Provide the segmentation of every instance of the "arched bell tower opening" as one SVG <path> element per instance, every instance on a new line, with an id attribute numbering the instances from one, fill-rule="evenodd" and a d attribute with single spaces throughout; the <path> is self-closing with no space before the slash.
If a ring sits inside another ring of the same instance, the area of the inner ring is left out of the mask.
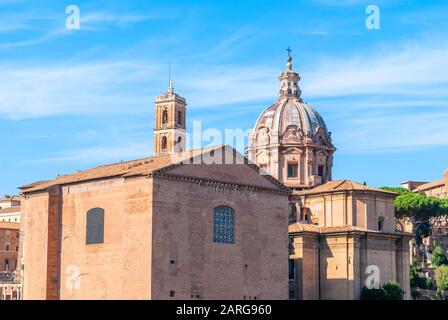
<path id="1" fill-rule="evenodd" d="M 154 139 L 154 155 L 172 154 L 172 153 L 185 151 L 186 139 L 186 102 L 184 98 L 174 92 L 173 83 L 170 79 L 169 90 L 155 99 L 155 116 Z"/>

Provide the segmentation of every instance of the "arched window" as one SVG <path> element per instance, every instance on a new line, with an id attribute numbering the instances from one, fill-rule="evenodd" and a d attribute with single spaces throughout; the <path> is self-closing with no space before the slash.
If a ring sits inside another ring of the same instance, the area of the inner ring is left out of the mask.
<path id="1" fill-rule="evenodd" d="M 161 144 L 161 148 L 162 150 L 166 150 L 167 148 L 167 138 L 168 137 L 164 136 L 162 138 Z"/>
<path id="2" fill-rule="evenodd" d="M 178 125 L 182 125 L 182 112 L 180 111 L 178 111 L 177 121 Z"/>
<path id="3" fill-rule="evenodd" d="M 234 236 L 235 216 L 234 211 L 232 208 L 225 206 L 220 206 L 215 208 L 214 207 L 213 228 L 213 242 L 217 243 L 221 243 L 234 244 Z"/>
<path id="4" fill-rule="evenodd" d="M 86 222 L 86 244 L 90 244 L 103 243 L 104 241 L 104 209 L 100 208 L 94 208 L 87 211 Z"/>
<path id="5" fill-rule="evenodd" d="M 381 231 L 383 230 L 384 226 L 384 217 L 380 216 L 379 218 L 378 216 L 378 230 Z"/>
<path id="6" fill-rule="evenodd" d="M 167 110 L 163 110 L 162 115 L 162 124 L 167 124 L 168 120 L 168 114 Z"/>

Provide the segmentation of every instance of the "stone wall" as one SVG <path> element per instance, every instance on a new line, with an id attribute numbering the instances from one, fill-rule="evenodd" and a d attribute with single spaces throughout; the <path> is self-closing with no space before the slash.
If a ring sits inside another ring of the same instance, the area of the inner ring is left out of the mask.
<path id="1" fill-rule="evenodd" d="M 319 300 L 319 267 L 318 269 L 319 261 L 319 237 L 317 233 L 313 233 L 305 233 L 298 236 L 292 237 L 290 254 L 289 258 L 294 260 L 295 268 L 295 279 L 290 281 L 290 290 L 294 292 L 294 299 L 305 300 Z"/>
<path id="2" fill-rule="evenodd" d="M 151 205 L 151 179 L 141 177 L 133 179 L 111 179 L 63 187 L 63 203 L 61 271 L 61 299 L 151 299 L 151 232 L 152 226 Z M 88 210 L 93 208 L 103 208 L 105 213 L 104 243 L 94 244 L 86 244 L 86 214 Z"/>
<path id="3" fill-rule="evenodd" d="M 24 268 L 23 295 L 24 299 L 28 299 L 39 300 L 47 298 L 47 259 L 48 225 L 48 216 L 49 196 L 47 192 L 42 192 L 35 194 L 27 195 L 22 203 L 21 220 L 21 224 L 26 224 L 26 231 L 23 236 Z"/>
<path id="4" fill-rule="evenodd" d="M 380 233 L 350 232 L 342 232 L 325 234 L 316 232 L 301 232 L 293 235 L 293 249 L 290 253 L 290 259 L 296 259 L 296 279 L 290 283 L 290 289 L 294 289 L 296 293 L 295 299 L 351 300 L 360 298 L 361 290 L 370 274 L 365 272 L 368 266 L 378 266 L 380 284 L 393 280 L 398 281 L 405 292 L 405 299 L 410 299 L 409 270 L 409 237 L 403 237 L 399 235 Z M 319 279 L 311 270 L 318 270 Z"/>
<path id="5" fill-rule="evenodd" d="M 154 210 L 152 295 L 154 299 L 288 299 L 288 272 L 287 268 L 288 258 L 288 196 L 274 193 L 238 190 L 221 186 L 191 183 L 165 179 L 154 179 Z M 235 209 L 235 244 L 213 243 L 213 208 L 224 205 Z M 194 165 L 198 171 L 208 170 L 213 167 Z"/>
<path id="6" fill-rule="evenodd" d="M 371 230 L 378 230 L 378 217 L 384 217 L 383 232 L 392 232 L 395 230 L 394 211 L 394 197 L 381 194 L 357 192 L 340 192 L 334 193 L 322 194 L 304 197 L 302 200 L 303 206 L 310 209 L 312 216 L 317 217 L 319 226 L 341 226 L 350 225 Z"/>

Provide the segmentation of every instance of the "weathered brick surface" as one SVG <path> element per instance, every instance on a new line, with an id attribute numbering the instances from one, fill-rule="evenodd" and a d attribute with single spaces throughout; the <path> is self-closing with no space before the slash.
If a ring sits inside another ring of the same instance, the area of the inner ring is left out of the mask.
<path id="1" fill-rule="evenodd" d="M 24 236 L 24 248 L 23 250 L 25 259 L 24 264 L 23 299 L 46 299 L 47 295 L 47 253 L 48 231 L 48 219 L 49 197 L 48 193 L 41 192 L 37 194 L 27 195 L 26 199 L 22 202 L 21 223 L 26 223 L 26 230 Z"/>
<path id="2" fill-rule="evenodd" d="M 213 186 L 203 186 L 191 183 L 179 183 L 173 180 L 154 179 L 154 201 L 153 258 L 152 293 L 154 299 L 168 299 L 170 291 L 175 291 L 175 298 L 182 299 L 199 298 L 206 299 L 287 299 L 288 289 L 287 269 L 288 253 L 287 221 L 288 217 L 288 202 L 285 196 L 277 194 L 248 191 L 229 190 Z M 235 244 L 213 243 L 213 209 L 221 204 L 235 209 Z M 175 260 L 174 264 L 170 265 L 170 260 Z"/>
<path id="3" fill-rule="evenodd" d="M 59 280 L 60 282 L 59 264 L 60 254 L 59 256 L 61 238 L 60 237 L 61 228 L 60 227 L 61 203 L 61 189 L 58 185 L 50 188 L 49 192 L 48 209 L 48 219 L 47 223 L 48 227 L 47 253 L 46 256 L 47 260 L 46 299 L 49 300 L 55 300 L 59 298 Z"/>
<path id="4" fill-rule="evenodd" d="M 188 181 L 182 181 L 177 175 L 173 178 L 151 178 L 142 176 L 125 178 L 112 178 L 66 185 L 46 193 L 28 195 L 23 209 L 26 221 L 24 294 L 26 299 L 148 299 L 192 298 L 215 299 L 241 299 L 246 298 L 286 299 L 288 291 L 287 268 L 288 253 L 287 234 L 288 198 L 286 194 L 262 192 L 250 187 L 243 189 L 222 184 Z M 236 239 L 233 245 L 217 244 L 212 242 L 213 223 L 213 208 L 220 205 L 232 206 L 236 215 Z M 95 207 L 103 208 L 105 212 L 104 243 L 86 245 L 86 212 Z M 218 178 L 219 170 L 224 170 L 229 175 L 236 174 L 255 185 L 265 186 L 266 178 L 254 174 L 253 169 L 247 166 L 232 173 L 234 166 L 213 169 L 194 165 L 195 169 L 214 179 Z M 170 291 L 175 291 L 175 296 L 170 298 Z"/>

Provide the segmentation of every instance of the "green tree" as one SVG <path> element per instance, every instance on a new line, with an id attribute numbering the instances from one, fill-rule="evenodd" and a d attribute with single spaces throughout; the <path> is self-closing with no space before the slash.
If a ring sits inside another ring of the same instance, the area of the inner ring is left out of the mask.
<path id="1" fill-rule="evenodd" d="M 436 246 L 433 251 L 432 253 L 432 257 L 431 262 L 433 266 L 438 267 L 442 265 L 448 265 L 448 260 L 446 256 L 446 253 L 444 253 L 444 248 L 443 250 L 441 246 Z"/>
<path id="2" fill-rule="evenodd" d="M 397 193 L 398 195 L 395 200 L 394 207 L 395 205 L 395 219 L 403 219 L 412 223 L 413 227 L 413 231 L 416 236 L 416 243 L 420 245 L 422 237 L 426 237 L 432 235 L 431 226 L 433 220 L 441 217 L 448 216 L 448 199 L 441 199 L 427 196 L 422 194 L 411 192 L 404 188 L 388 187 L 382 187 L 383 190 Z M 439 245 L 441 245 L 437 239 L 437 235 L 434 235 Z M 448 258 L 446 254 L 446 250 L 444 250 L 445 256 Z"/>
<path id="3" fill-rule="evenodd" d="M 422 268 L 418 263 L 414 261 L 412 265 L 411 263 L 410 270 L 410 286 L 413 287 L 422 287 L 422 279 L 419 275 L 420 272 L 422 272 Z"/>
<path id="4" fill-rule="evenodd" d="M 403 194 L 410 193 L 410 191 L 408 189 L 400 187 L 381 187 L 382 190 L 396 193 L 400 195 Z"/>
<path id="5" fill-rule="evenodd" d="M 448 290 L 448 266 L 446 265 L 441 265 L 443 266 L 439 266 L 436 270 L 436 285 L 440 294 L 444 299 L 445 297 L 445 290 Z"/>
<path id="6" fill-rule="evenodd" d="M 404 292 L 399 283 L 393 280 L 391 280 L 383 285 L 382 287 L 385 293 L 385 299 L 388 300 L 402 300 L 403 298 Z"/>
<path id="7" fill-rule="evenodd" d="M 373 288 L 369 289 L 364 286 L 361 291 L 361 300 L 402 300 L 403 298 L 404 292 L 398 282 L 391 280 L 383 285 L 378 289 Z"/>

